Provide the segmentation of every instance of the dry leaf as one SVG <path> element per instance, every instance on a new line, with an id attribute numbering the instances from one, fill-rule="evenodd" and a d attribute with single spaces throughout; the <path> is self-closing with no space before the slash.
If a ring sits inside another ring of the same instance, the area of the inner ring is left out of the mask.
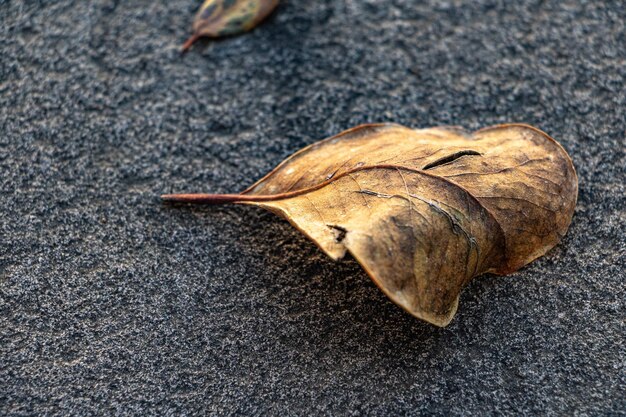
<path id="1" fill-rule="evenodd" d="M 268 209 L 285 218 L 306 235 L 333 259 L 341 259 L 348 251 L 361 264 L 376 284 L 396 303 L 418 318 L 440 326 L 446 326 L 455 315 L 461 289 L 474 277 L 483 273 L 508 274 L 546 253 L 563 237 L 571 221 L 577 197 L 577 178 L 571 161 L 565 150 L 546 134 L 530 126 L 514 124 L 491 127 L 470 134 L 455 128 L 436 128 L 417 130 L 390 124 L 360 126 L 302 149 L 283 162 L 269 174 L 241 194 L 233 195 L 187 194 L 162 196 L 167 201 L 213 204 L 230 202 L 256 205 Z"/>
<path id="2" fill-rule="evenodd" d="M 278 4 L 279 0 L 206 0 L 196 14 L 193 25 L 193 35 L 187 40 L 183 46 L 183 51 L 187 50 L 193 43 L 201 37 L 212 37 L 214 38 L 234 35 L 251 30 L 263 20 L 275 9 Z"/>

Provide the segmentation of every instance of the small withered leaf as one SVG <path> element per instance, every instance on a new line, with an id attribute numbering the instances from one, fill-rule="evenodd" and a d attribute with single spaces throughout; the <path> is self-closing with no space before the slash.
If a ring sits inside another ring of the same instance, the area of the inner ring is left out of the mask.
<path id="1" fill-rule="evenodd" d="M 541 256 L 557 244 L 569 227 L 576 203 L 578 186 L 576 174 L 570 158 L 563 148 L 545 133 L 528 125 L 513 124 L 490 127 L 471 134 L 457 128 L 436 128 L 416 130 L 393 124 L 360 126 L 300 150 L 243 193 L 234 195 L 184 194 L 162 196 L 167 201 L 213 204 L 229 202 L 261 206 L 285 218 L 314 242 L 333 259 L 340 259 L 348 252 L 361 264 L 372 279 L 393 301 L 415 316 L 438 326 L 446 326 L 455 315 L 461 289 L 474 277 L 484 273 L 509 274 Z"/>
<path id="2" fill-rule="evenodd" d="M 206 0 L 196 14 L 193 25 L 193 34 L 185 43 L 182 48 L 184 52 L 197 40 L 201 37 L 207 37 L 216 38 L 234 35 L 248 31 L 254 28 L 272 12 L 278 4 L 280 0 Z"/>

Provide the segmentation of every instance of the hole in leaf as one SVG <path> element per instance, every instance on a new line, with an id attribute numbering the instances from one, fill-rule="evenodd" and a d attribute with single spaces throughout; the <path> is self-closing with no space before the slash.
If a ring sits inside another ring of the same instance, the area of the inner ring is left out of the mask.
<path id="1" fill-rule="evenodd" d="M 431 169 L 445 164 L 450 163 L 464 156 L 471 155 L 476 155 L 481 156 L 482 154 L 478 152 L 471 150 L 464 150 L 455 153 L 451 155 L 441 158 L 433 162 L 428 164 L 421 169 L 426 170 Z"/>
<path id="2" fill-rule="evenodd" d="M 348 230 L 340 226 L 334 225 L 328 225 L 328 227 L 332 229 L 333 233 L 335 236 L 335 240 L 337 243 L 341 243 L 344 239 L 345 238 Z"/>

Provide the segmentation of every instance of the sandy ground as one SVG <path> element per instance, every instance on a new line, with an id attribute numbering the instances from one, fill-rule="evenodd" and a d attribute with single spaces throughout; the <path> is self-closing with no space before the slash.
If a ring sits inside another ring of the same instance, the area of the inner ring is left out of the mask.
<path id="1" fill-rule="evenodd" d="M 183 57 L 178 51 L 199 1 L 0 1 L 0 414 L 7 415 L 513 415 L 626 415 L 625 365 L 626 147 L 626 10 L 620 1 L 410 1 L 286 0 L 269 21 L 248 35 L 217 42 L 202 41 Z M 473 129 L 504 122 L 526 122 L 545 130 L 561 142 L 573 158 L 580 180 L 579 201 L 571 228 L 560 245 L 543 258 L 509 277 L 484 276 L 472 282 L 462 295 L 458 315 L 447 329 L 439 329 L 414 319 L 387 300 L 353 259 L 335 264 L 283 220 L 253 207 L 171 208 L 159 204 L 158 194 L 176 191 L 240 192 L 288 155 L 307 144 L 361 123 L 387 121 L 415 127 L 458 125 Z"/>

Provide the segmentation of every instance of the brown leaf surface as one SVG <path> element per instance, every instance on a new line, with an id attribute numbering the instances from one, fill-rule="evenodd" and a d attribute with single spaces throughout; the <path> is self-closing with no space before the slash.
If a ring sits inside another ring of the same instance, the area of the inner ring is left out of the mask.
<path id="1" fill-rule="evenodd" d="M 571 160 L 563 148 L 546 134 L 530 126 L 513 124 L 492 127 L 470 134 L 455 128 L 438 128 L 415 130 L 392 124 L 360 126 L 302 149 L 244 192 L 237 195 L 188 194 L 164 196 L 167 201 L 209 203 L 231 202 L 256 205 L 268 209 L 285 218 L 314 242 L 333 259 L 341 259 L 348 251 L 361 264 L 376 284 L 396 303 L 418 318 L 440 326 L 446 326 L 455 315 L 461 289 L 475 276 L 485 273 L 508 274 L 541 256 L 557 244 L 570 224 L 577 198 L 577 178 Z"/>

